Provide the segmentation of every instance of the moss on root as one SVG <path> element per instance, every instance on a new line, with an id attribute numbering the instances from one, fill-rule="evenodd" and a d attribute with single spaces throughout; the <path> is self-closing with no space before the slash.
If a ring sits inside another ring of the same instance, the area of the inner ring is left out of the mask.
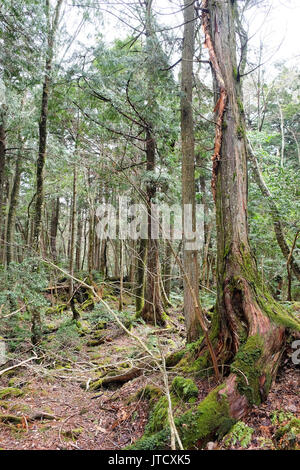
<path id="1" fill-rule="evenodd" d="M 169 367 L 173 367 L 177 365 L 183 357 L 187 350 L 183 349 L 182 350 L 176 351 L 170 354 L 166 359 L 166 366 Z"/>
<path id="2" fill-rule="evenodd" d="M 259 378 L 262 374 L 262 366 L 259 361 L 262 355 L 263 349 L 263 340 L 259 335 L 255 335 L 248 338 L 245 344 L 241 346 L 235 357 L 235 359 L 231 366 L 231 371 L 237 375 L 238 384 L 237 386 L 239 392 L 247 397 L 249 403 L 257 405 L 261 403 L 261 398 L 259 386 Z"/>
<path id="3" fill-rule="evenodd" d="M 215 436 L 222 437 L 227 433 L 235 422 L 230 416 L 229 411 L 229 407 L 226 396 L 218 394 L 223 386 L 220 386 L 215 389 L 198 405 L 194 405 L 184 412 L 178 407 L 181 403 L 179 399 L 172 394 L 172 399 L 173 409 L 175 416 L 175 422 L 183 444 L 185 449 L 200 448 L 204 446 L 208 439 Z M 151 415 L 143 437 L 130 447 L 130 449 L 143 450 L 161 450 L 167 448 L 169 444 L 170 435 L 168 423 L 168 403 L 166 397 L 162 397 L 156 405 Z"/>

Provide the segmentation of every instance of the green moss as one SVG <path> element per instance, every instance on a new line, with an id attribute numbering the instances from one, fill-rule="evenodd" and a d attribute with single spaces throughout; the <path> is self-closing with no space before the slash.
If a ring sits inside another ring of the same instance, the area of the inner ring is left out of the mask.
<path id="1" fill-rule="evenodd" d="M 10 403 L 9 401 L 1 400 L 0 401 L 0 407 L 5 408 L 3 409 L 8 409 L 10 407 Z"/>
<path id="2" fill-rule="evenodd" d="M 221 385 L 213 390 L 199 405 L 194 408 L 192 408 L 186 413 L 182 415 L 179 419 L 175 420 L 178 428 L 181 429 L 181 438 L 184 447 L 188 449 L 194 447 L 199 440 L 201 446 L 212 436 L 223 437 L 229 430 L 235 422 L 229 415 L 229 408 L 226 396 L 219 395 L 219 391 L 224 387 Z"/>
<path id="3" fill-rule="evenodd" d="M 67 439 L 69 439 L 73 441 L 76 441 L 80 436 L 84 430 L 84 428 L 80 428 L 82 427 L 73 429 L 70 430 L 62 431 L 62 435 Z"/>
<path id="4" fill-rule="evenodd" d="M 246 137 L 245 127 L 241 124 L 240 123 L 237 127 L 237 135 L 239 139 L 242 139 Z"/>
<path id="5" fill-rule="evenodd" d="M 276 431 L 275 435 L 275 439 L 278 443 L 280 449 L 293 450 L 300 449 L 300 419 L 296 418 L 292 418 L 286 425 L 282 426 Z"/>
<path id="6" fill-rule="evenodd" d="M 97 380 L 96 380 L 90 384 L 89 389 L 89 390 L 93 391 L 101 389 L 102 385 L 103 379 L 99 379 Z"/>
<path id="7" fill-rule="evenodd" d="M 194 381 L 180 376 L 177 376 L 173 381 L 171 386 L 171 390 L 174 394 L 175 395 L 184 400 L 188 400 L 190 399 L 197 398 L 198 396 L 198 388 Z"/>
<path id="8" fill-rule="evenodd" d="M 135 443 L 132 445 L 125 448 L 125 450 L 150 450 L 163 449 L 161 450 L 168 448 L 168 444 L 170 439 L 170 433 L 168 429 L 163 429 L 163 430 L 153 435 L 149 436 L 144 436 Z"/>
<path id="9" fill-rule="evenodd" d="M 242 263 L 241 267 L 245 277 L 250 284 L 258 304 L 264 314 L 277 325 L 281 325 L 294 330 L 300 331 L 300 321 L 292 312 L 287 310 L 274 299 L 268 290 L 263 289 L 261 286 L 263 285 L 260 274 L 254 269 L 253 262 L 251 255 L 248 251 L 243 252 L 241 248 L 242 259 Z"/>
<path id="10" fill-rule="evenodd" d="M 240 98 L 238 96 L 237 101 L 239 110 L 242 115 L 244 112 L 244 107 L 242 102 Z"/>
<path id="11" fill-rule="evenodd" d="M 150 407 L 150 408 L 153 407 L 154 403 L 160 398 L 163 392 L 162 391 L 159 387 L 154 386 L 150 384 L 149 384 L 145 386 L 145 387 L 138 391 L 134 397 L 134 401 L 136 399 L 144 399 L 149 401 Z"/>
<path id="12" fill-rule="evenodd" d="M 173 410 L 175 417 L 175 422 L 185 449 L 191 449 L 197 447 L 202 447 L 210 437 L 223 437 L 229 430 L 235 422 L 229 415 L 229 408 L 226 396 L 219 393 L 223 386 L 221 385 L 215 389 L 198 405 L 194 405 L 185 412 L 178 411 L 178 407 L 179 401 L 172 397 Z M 136 443 L 129 448 L 133 449 L 146 450 L 165 449 L 169 444 L 168 409 L 167 397 L 162 397 L 155 407 L 145 431 L 145 435 Z"/>
<path id="13" fill-rule="evenodd" d="M 6 387 L 8 388 L 4 388 L 0 389 L 0 400 L 9 397 L 17 397 L 23 395 L 23 391 L 17 388 L 13 387 Z"/>
<path id="14" fill-rule="evenodd" d="M 186 351 L 185 349 L 181 349 L 183 350 L 176 351 L 168 356 L 166 359 L 166 366 L 169 367 L 173 367 L 178 364 L 178 363 L 183 357 Z"/>
<path id="15" fill-rule="evenodd" d="M 0 413 L 0 422 L 5 423 L 9 423 L 18 424 L 22 423 L 22 419 L 24 419 L 20 416 L 10 415 L 9 414 L 5 415 L 1 415 Z"/>
<path id="16" fill-rule="evenodd" d="M 160 431 L 164 429 L 168 422 L 168 401 L 166 396 L 162 396 L 158 401 L 153 410 L 151 414 L 147 425 L 145 431 L 145 435 L 150 435 Z M 178 401 L 172 397 L 172 405 L 175 406 Z"/>
<path id="17" fill-rule="evenodd" d="M 97 323 L 95 329 L 98 330 L 102 330 L 107 328 L 107 322 L 105 321 L 101 321 Z"/>
<path id="18" fill-rule="evenodd" d="M 258 334 L 253 336 L 249 337 L 245 344 L 241 346 L 231 367 L 232 372 L 236 374 L 238 378 L 238 389 L 241 394 L 245 395 L 250 403 L 259 405 L 261 402 L 261 397 L 259 387 L 259 378 L 262 373 L 262 365 L 259 361 L 261 357 L 263 349 L 263 340 Z M 245 376 L 247 380 L 246 382 Z"/>
<path id="19" fill-rule="evenodd" d="M 62 314 L 67 308 L 69 306 L 65 303 L 64 303 L 51 307 L 49 307 L 46 312 L 46 314 L 53 315 L 55 314 L 58 315 Z"/>

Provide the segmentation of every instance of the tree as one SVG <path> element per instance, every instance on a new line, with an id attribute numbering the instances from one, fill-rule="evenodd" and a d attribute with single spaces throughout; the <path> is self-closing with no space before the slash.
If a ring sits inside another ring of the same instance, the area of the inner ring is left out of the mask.
<path id="1" fill-rule="evenodd" d="M 188 242 L 185 224 L 185 217 L 187 217 L 187 206 L 192 207 L 191 215 L 192 217 L 192 227 L 195 234 L 196 230 L 195 195 L 195 159 L 194 140 L 193 103 L 193 62 L 194 58 L 195 24 L 196 17 L 194 3 L 189 0 L 185 0 L 184 7 L 184 31 L 182 55 L 181 86 L 181 117 L 182 161 L 182 203 L 183 213 L 182 217 L 183 223 L 183 266 L 192 287 L 197 297 L 199 296 L 199 281 L 198 254 L 197 250 L 193 250 L 187 249 Z M 200 328 L 189 286 L 184 277 L 184 311 L 187 339 L 188 342 L 194 342 L 199 336 Z"/>
<path id="2" fill-rule="evenodd" d="M 35 248 L 38 252 L 40 249 L 40 239 L 42 223 L 42 219 L 44 200 L 44 171 L 46 158 L 47 142 L 48 105 L 51 79 L 52 65 L 54 53 L 55 36 L 56 36 L 59 20 L 61 5 L 62 7 L 63 0 L 57 0 L 53 16 L 53 18 L 51 13 L 50 0 L 45 0 L 45 12 L 47 24 L 47 43 L 45 71 L 42 94 L 41 108 L 39 124 L 39 149 L 36 170 L 36 193 L 35 210 L 34 233 L 34 242 Z"/>
<path id="3" fill-rule="evenodd" d="M 238 72 L 236 57 L 236 43 L 234 18 L 238 13 L 236 1 L 226 2 L 208 0 L 203 3 L 203 21 L 206 45 L 208 49 L 216 81 L 217 102 L 216 107 L 216 131 L 213 164 L 212 189 L 215 195 L 216 211 L 218 260 L 217 265 L 217 300 L 215 320 L 219 327 L 216 346 L 219 359 L 223 362 L 232 361 L 231 373 L 216 395 L 216 399 L 224 400 L 228 406 L 228 416 L 233 419 L 239 419 L 246 414 L 253 403 L 260 404 L 266 397 L 276 374 L 283 348 L 285 327 L 289 326 L 300 329 L 299 321 L 290 317 L 261 285 L 255 262 L 248 240 L 247 190 L 247 145 L 245 125 L 241 94 L 241 79 Z"/>
<path id="4" fill-rule="evenodd" d="M 152 229 L 155 219 L 152 209 L 152 204 L 155 199 L 157 189 L 154 174 L 156 166 L 156 143 L 153 129 L 154 123 L 148 119 L 146 130 L 146 147 L 147 171 L 152 173 L 152 177 L 148 183 L 146 191 L 147 195 L 148 227 L 147 258 L 147 267 L 144 305 L 140 315 L 146 322 L 161 325 L 165 324 L 161 294 L 158 240 L 153 238 Z M 155 96 L 153 86 L 153 62 L 155 59 L 155 34 L 153 29 L 152 6 L 152 0 L 145 1 L 145 10 L 146 14 L 145 23 L 146 36 L 147 70 L 148 87 L 147 94 L 147 102 L 149 109 L 153 113 L 155 105 Z"/>

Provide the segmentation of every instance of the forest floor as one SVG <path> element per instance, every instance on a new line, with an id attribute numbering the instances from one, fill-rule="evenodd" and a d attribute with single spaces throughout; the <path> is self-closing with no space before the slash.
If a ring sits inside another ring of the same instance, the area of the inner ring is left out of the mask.
<path id="1" fill-rule="evenodd" d="M 120 386 L 112 385 L 106 389 L 90 390 L 92 382 L 112 369 L 114 363 L 126 371 L 140 355 L 141 351 L 134 339 L 123 332 L 101 307 L 97 306 L 93 311 L 84 313 L 79 328 L 70 321 L 70 312 L 46 317 L 47 334 L 37 361 L 28 362 L 25 366 L 10 370 L 0 377 L 0 449 L 108 449 L 119 450 L 132 443 L 143 434 L 149 415 L 149 404 L 143 397 L 137 398 L 136 393 L 148 384 L 162 387 L 162 377 L 154 368 Z M 276 430 L 293 417 L 300 417 L 299 367 L 292 364 L 289 350 L 266 402 L 259 407 L 254 407 L 249 415 L 239 423 L 234 432 L 227 436 L 220 442 L 211 442 L 206 446 L 210 449 L 276 449 L 281 447 L 275 438 Z M 162 331 L 158 328 L 150 327 L 139 321 L 131 323 L 131 331 L 142 339 L 148 347 L 154 350 L 158 348 L 165 354 L 175 351 L 184 346 L 184 328 L 181 308 L 177 307 L 170 310 L 170 327 Z M 215 385 L 213 377 L 195 380 L 199 390 L 198 401 L 202 400 Z M 32 356 L 31 352 L 26 353 L 24 344 L 15 348 L 15 357 L 20 361 Z M 125 318 L 129 319 L 134 307 L 127 304 Z M 116 300 L 112 298 L 109 305 L 116 309 Z M 174 377 L 170 369 L 170 383 Z M 103 344 L 97 344 L 100 336 Z"/>

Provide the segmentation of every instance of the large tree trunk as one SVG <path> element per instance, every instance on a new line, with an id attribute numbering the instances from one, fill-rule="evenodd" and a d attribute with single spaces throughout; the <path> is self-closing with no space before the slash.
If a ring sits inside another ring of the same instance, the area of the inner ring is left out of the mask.
<path id="1" fill-rule="evenodd" d="M 259 278 L 255 261 L 251 253 L 248 237 L 247 202 L 247 143 L 241 95 L 241 85 L 236 60 L 236 46 L 234 16 L 238 14 L 236 1 L 227 2 L 207 0 L 203 5 L 210 13 L 203 13 L 203 23 L 206 41 L 216 81 L 218 98 L 216 106 L 216 128 L 215 151 L 213 158 L 213 169 L 212 188 L 215 196 L 217 233 L 217 292 L 216 321 L 220 327 L 215 343 L 216 351 L 221 363 L 232 361 L 231 373 L 215 397 L 225 399 L 228 405 L 228 416 L 234 420 L 239 419 L 246 414 L 253 403 L 260 404 L 266 397 L 276 374 L 284 344 L 285 326 L 293 326 L 299 329 L 300 323 L 287 315 L 280 305 L 276 303 L 268 291 L 263 288 Z"/>
<path id="2" fill-rule="evenodd" d="M 197 297 L 199 296 L 199 280 L 198 251 L 188 249 L 187 245 L 189 242 L 185 227 L 184 219 L 187 215 L 186 209 L 188 205 L 192 208 L 192 224 L 194 233 L 196 228 L 195 201 L 195 163 L 194 140 L 194 128 L 192 102 L 193 102 L 193 66 L 195 34 L 195 11 L 194 4 L 189 0 L 185 0 L 184 5 L 184 34 L 182 58 L 181 91 L 181 127 L 182 149 L 182 208 L 183 212 L 182 216 L 183 222 L 183 266 L 190 283 Z M 193 342 L 198 338 L 201 331 L 189 284 L 184 277 L 184 313 L 187 338 L 187 342 Z"/>
<path id="3" fill-rule="evenodd" d="M 269 292 L 262 290 L 254 258 L 251 253 L 248 237 L 247 202 L 247 144 L 241 94 L 241 85 L 236 60 L 236 46 L 234 17 L 237 13 L 237 6 L 235 0 L 227 3 L 209 0 L 204 7 L 209 9 L 210 14 L 204 12 L 203 19 L 206 41 L 216 78 L 218 98 L 216 106 L 216 118 L 218 125 L 216 131 L 215 152 L 213 158 L 213 178 L 212 182 L 216 205 L 217 241 L 217 314 L 219 325 L 217 352 L 222 361 L 231 360 L 237 354 L 234 364 L 246 375 L 250 386 L 245 386 L 245 380 L 237 373 L 233 373 L 226 384 L 229 401 L 234 395 L 233 405 L 237 417 L 243 416 L 253 402 L 259 404 L 266 396 L 277 369 L 283 345 L 284 333 L 284 313 L 279 305 L 275 303 Z M 248 360 L 252 362 L 253 370 L 249 371 L 246 366 Z M 257 359 L 253 355 L 250 345 L 257 349 Z M 242 356 L 242 351 L 249 355 L 248 359 Z"/>

